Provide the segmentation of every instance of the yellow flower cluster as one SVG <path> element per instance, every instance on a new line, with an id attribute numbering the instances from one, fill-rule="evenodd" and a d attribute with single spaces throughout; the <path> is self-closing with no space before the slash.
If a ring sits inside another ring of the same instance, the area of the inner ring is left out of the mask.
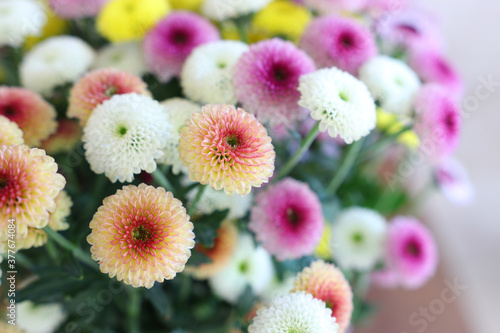
<path id="1" fill-rule="evenodd" d="M 395 134 L 399 132 L 405 128 L 405 124 L 398 119 L 397 115 L 387 112 L 381 108 L 377 108 L 377 128 L 382 131 L 390 135 Z M 405 145 L 411 149 L 417 149 L 420 145 L 420 141 L 418 136 L 414 130 L 408 130 L 398 135 L 397 142 Z"/>

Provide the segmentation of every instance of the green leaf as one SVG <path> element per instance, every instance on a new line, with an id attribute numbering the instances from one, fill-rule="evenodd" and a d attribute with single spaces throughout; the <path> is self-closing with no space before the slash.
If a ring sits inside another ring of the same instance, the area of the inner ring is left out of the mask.
<path id="1" fill-rule="evenodd" d="M 204 254 L 200 252 L 195 249 L 194 248 L 191 252 L 191 256 L 188 261 L 188 264 L 191 266 L 198 266 L 202 264 L 211 262 L 211 259 L 207 256 Z"/>
<path id="2" fill-rule="evenodd" d="M 157 312 L 163 317 L 169 316 L 172 310 L 170 302 L 164 290 L 163 289 L 161 284 L 155 283 L 151 289 L 146 289 L 145 294 L 146 298 L 151 302 Z"/>
<path id="3" fill-rule="evenodd" d="M 256 300 L 256 298 L 253 293 L 250 285 L 247 285 L 244 292 L 243 293 L 239 298 L 236 307 L 237 311 L 239 315 L 244 316 L 248 314 L 248 313 L 252 308 Z"/>
<path id="4" fill-rule="evenodd" d="M 217 210 L 211 214 L 202 216 L 202 217 L 197 219 L 194 223 L 194 231 L 196 238 L 197 243 L 201 243 L 204 247 L 210 248 L 214 246 L 214 241 L 217 236 L 217 231 L 229 212 L 227 209 L 222 211 Z"/>

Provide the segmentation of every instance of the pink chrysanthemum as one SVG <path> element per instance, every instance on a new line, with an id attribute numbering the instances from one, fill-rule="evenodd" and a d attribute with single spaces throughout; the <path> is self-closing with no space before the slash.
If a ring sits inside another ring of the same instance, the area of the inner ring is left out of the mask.
<path id="1" fill-rule="evenodd" d="M 181 129 L 180 138 L 178 147 L 181 161 L 189 170 L 189 176 L 191 180 L 210 185 L 217 190 L 223 189 L 227 195 L 239 194 L 243 195 L 248 194 L 252 187 L 259 187 L 272 176 L 274 169 L 275 151 L 265 128 L 253 115 L 240 108 L 236 108 L 230 105 L 214 105 L 203 106 L 202 113 L 194 113 L 186 126 Z"/>
<path id="2" fill-rule="evenodd" d="M 415 103 L 415 108 L 418 115 L 416 122 L 415 128 L 421 139 L 421 148 L 430 159 L 436 161 L 451 155 L 456 149 L 458 145 L 461 129 L 460 107 L 449 94 L 447 90 L 437 85 L 430 84 L 423 87 L 418 94 Z"/>
<path id="3" fill-rule="evenodd" d="M 23 132 L 25 143 L 30 146 L 38 146 L 41 140 L 45 139 L 55 131 L 57 126 L 56 117 L 56 112 L 53 107 L 37 94 L 31 91 L 21 88 L 8 87 L 4 86 L 0 87 L 0 114 L 12 121 L 16 123 Z"/>
<path id="4" fill-rule="evenodd" d="M 325 14 L 347 12 L 357 12 L 362 10 L 365 6 L 368 0 L 303 0 L 304 5 L 323 15 Z"/>
<path id="5" fill-rule="evenodd" d="M 14 122 L 5 117 L 0 115 L 0 145 L 11 145 L 22 144 L 24 143 L 23 134 L 18 125 Z"/>
<path id="6" fill-rule="evenodd" d="M 436 181 L 441 191 L 444 195 L 447 198 L 453 203 L 461 205 L 466 205 L 472 202 L 474 198 L 474 189 L 466 170 L 458 161 L 452 158 L 448 158 L 443 161 L 436 167 L 435 176 Z"/>
<path id="7" fill-rule="evenodd" d="M 388 267 L 397 277 L 399 284 L 407 288 L 419 288 L 429 280 L 434 275 L 438 262 L 438 257 L 436 245 L 433 236 L 426 227 L 413 217 L 397 216 L 391 222 L 389 228 L 386 249 L 386 260 Z"/>
<path id="8" fill-rule="evenodd" d="M 246 110 L 256 115 L 260 121 L 275 124 L 288 124 L 304 116 L 303 109 L 299 107 L 297 103 L 300 98 L 298 88 L 300 76 L 314 71 L 315 67 L 313 61 L 293 44 L 277 38 L 260 42 L 251 46 L 249 51 L 242 55 L 235 67 L 233 82 L 236 96 Z"/>
<path id="9" fill-rule="evenodd" d="M 278 260 L 292 259 L 313 253 L 320 240 L 324 226 L 321 204 L 317 196 L 306 184 L 293 179 L 287 178 L 271 186 L 256 196 L 255 205 L 251 211 L 250 223 L 248 227 L 256 234 L 256 238 L 268 252 L 276 256 Z"/>
<path id="10" fill-rule="evenodd" d="M 58 16 L 69 19 L 75 19 L 85 17 L 91 17 L 97 15 L 103 6 L 108 0 L 49 0 L 49 4 L 51 8 Z"/>
<path id="11" fill-rule="evenodd" d="M 5 241 L 7 236 L 7 224 L 9 219 L 16 219 L 17 237 L 22 238 L 26 237 L 28 227 L 44 228 L 49 220 L 49 213 L 54 211 L 56 205 L 54 200 L 65 185 L 65 179 L 61 175 L 56 173 L 58 168 L 52 157 L 46 156 L 44 150 L 29 147 L 22 145 L 8 146 L 0 145 L 0 208 L 0 241 Z"/>
<path id="12" fill-rule="evenodd" d="M 170 14 L 163 19 L 147 34 L 144 40 L 143 46 L 145 61 L 148 68 L 157 75 L 160 81 L 165 82 L 169 81 L 173 77 L 179 77 L 181 73 L 183 64 L 194 48 L 202 44 L 221 39 L 217 29 L 211 22 L 200 16 L 194 13 L 183 11 L 177 11 Z"/>
<path id="13" fill-rule="evenodd" d="M 299 44 L 302 49 L 311 56 L 319 68 L 328 67 L 337 67 L 354 75 L 356 75 L 360 66 L 378 53 L 373 34 L 369 30 L 353 19 L 334 16 L 325 16 L 314 19 L 306 29 Z"/>
<path id="14" fill-rule="evenodd" d="M 84 127 L 93 110 L 98 106 L 115 95 L 119 95 L 133 93 L 149 96 L 152 94 L 147 90 L 147 86 L 139 77 L 124 71 L 113 69 L 98 69 L 87 74 L 74 85 L 70 92 L 69 105 L 67 113 L 68 117 L 73 118 L 78 118 Z"/>
<path id="15" fill-rule="evenodd" d="M 291 292 L 304 291 L 313 295 L 313 297 L 324 301 L 328 307 L 332 310 L 332 317 L 335 317 L 339 327 L 338 333 L 342 333 L 346 331 L 349 326 L 353 309 L 353 296 L 351 288 L 348 282 L 341 271 L 332 264 L 328 264 L 321 260 L 313 262 L 309 267 L 304 268 L 302 272 L 298 274 Z"/>
<path id="16" fill-rule="evenodd" d="M 91 245 L 92 258 L 98 262 L 103 273 L 108 273 L 111 278 L 116 276 L 118 280 L 135 287 L 142 287 L 151 288 L 155 281 L 162 283 L 165 279 L 173 279 L 177 273 L 183 270 L 194 245 L 193 225 L 190 221 L 185 209 L 180 201 L 174 198 L 171 192 L 166 192 L 164 188 L 155 188 L 141 183 L 138 187 L 133 185 L 125 186 L 114 195 L 107 197 L 90 222 L 91 233 L 86 239 Z"/>
<path id="17" fill-rule="evenodd" d="M 63 152 L 68 152 L 72 150 L 80 141 L 83 133 L 81 128 L 76 121 L 71 120 L 67 119 L 63 119 L 58 122 L 59 124 L 56 132 L 46 139 L 42 141 L 41 146 L 48 154 L 53 155 Z"/>

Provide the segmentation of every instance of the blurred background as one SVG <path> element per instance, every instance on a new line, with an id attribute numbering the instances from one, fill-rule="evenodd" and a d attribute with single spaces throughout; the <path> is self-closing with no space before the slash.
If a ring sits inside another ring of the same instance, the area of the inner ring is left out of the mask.
<path id="1" fill-rule="evenodd" d="M 500 313 L 500 215 L 500 177 L 498 173 L 500 162 L 499 146 L 500 142 L 500 67 L 497 63 L 500 59 L 500 1 L 484 0 L 471 1 L 461 0 L 421 0 L 430 10 L 435 11 L 441 20 L 444 36 L 447 43 L 447 55 L 462 74 L 467 86 L 464 108 L 470 111 L 470 117 L 464 118 L 462 141 L 456 156 L 466 167 L 475 186 L 476 196 L 474 203 L 465 207 L 455 206 L 438 193 L 430 197 L 423 210 L 426 223 L 434 232 L 441 251 L 441 264 L 439 273 L 424 288 L 414 291 L 393 290 L 372 290 L 370 297 L 380 302 L 379 311 L 370 328 L 359 330 L 355 333 L 423 333 L 443 333 L 447 332 L 462 333 L 499 333 Z M 498 83 L 490 86 L 491 95 L 487 98 L 477 98 L 476 91 L 485 81 L 492 81 Z M 455 282 L 459 284 L 458 296 L 448 303 L 442 300 L 452 298 L 447 289 Z"/>

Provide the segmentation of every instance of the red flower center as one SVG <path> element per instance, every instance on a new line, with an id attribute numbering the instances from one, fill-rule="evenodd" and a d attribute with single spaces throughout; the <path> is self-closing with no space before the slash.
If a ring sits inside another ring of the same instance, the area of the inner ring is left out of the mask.
<path id="1" fill-rule="evenodd" d="M 22 201 L 23 188 L 27 187 L 27 182 L 22 175 L 10 175 L 5 172 L 0 173 L 0 207 L 5 208 L 10 210 L 10 207 L 20 204 L 23 200 Z"/>
<path id="2" fill-rule="evenodd" d="M 407 243 L 405 249 L 407 254 L 411 257 L 415 259 L 417 259 L 420 257 L 421 253 L 421 246 L 417 239 L 411 238 Z"/>
<path id="3" fill-rule="evenodd" d="M 353 34 L 349 32 L 345 32 L 340 35 L 339 40 L 340 44 L 346 49 L 349 49 L 355 46 L 355 39 Z"/>
<path id="4" fill-rule="evenodd" d="M 0 115 L 2 115 L 9 119 L 9 120 L 14 121 L 19 115 L 18 109 L 13 105 L 11 105 L 7 104 L 2 107 L 0 105 Z"/>
<path id="5" fill-rule="evenodd" d="M 136 214 L 129 218 L 128 224 L 121 227 L 123 237 L 124 245 L 130 249 L 136 251 L 134 252 L 142 257 L 155 250 L 161 248 L 159 244 L 162 240 L 161 234 L 163 229 L 157 221 L 149 216 L 140 216 Z"/>

